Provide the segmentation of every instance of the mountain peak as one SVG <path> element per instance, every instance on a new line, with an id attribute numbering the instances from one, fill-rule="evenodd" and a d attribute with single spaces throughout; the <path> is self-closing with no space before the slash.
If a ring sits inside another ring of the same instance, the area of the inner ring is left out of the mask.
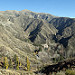
<path id="1" fill-rule="evenodd" d="M 20 11 L 29 12 L 33 12 L 27 9 L 25 9 Z"/>

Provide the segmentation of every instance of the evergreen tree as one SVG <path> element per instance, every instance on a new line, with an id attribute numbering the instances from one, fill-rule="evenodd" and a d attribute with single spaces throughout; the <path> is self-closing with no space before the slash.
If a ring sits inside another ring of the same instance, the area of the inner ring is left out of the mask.
<path id="1" fill-rule="evenodd" d="M 26 60 L 27 64 L 27 69 L 29 72 L 30 68 L 30 62 L 27 56 Z"/>

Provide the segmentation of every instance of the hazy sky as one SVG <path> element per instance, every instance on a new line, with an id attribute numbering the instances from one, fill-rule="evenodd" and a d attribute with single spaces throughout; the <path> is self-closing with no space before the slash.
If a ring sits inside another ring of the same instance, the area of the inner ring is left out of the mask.
<path id="1" fill-rule="evenodd" d="M 36 12 L 40 12 L 49 13 L 56 16 L 72 17 L 74 17 L 75 19 L 75 0 L 0 0 L 0 11 L 11 10 L 18 10 L 18 11 L 26 9 Z"/>

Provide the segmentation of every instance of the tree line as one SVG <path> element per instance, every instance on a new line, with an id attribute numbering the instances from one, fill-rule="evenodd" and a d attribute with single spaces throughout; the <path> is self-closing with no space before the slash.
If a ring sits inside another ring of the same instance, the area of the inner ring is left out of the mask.
<path id="1" fill-rule="evenodd" d="M 16 55 L 15 54 L 13 59 L 9 58 L 9 62 L 7 57 L 3 57 L 1 58 L 0 67 L 7 69 L 10 68 L 11 69 L 15 68 L 13 69 L 19 70 L 21 67 L 24 71 L 25 70 L 29 71 L 30 69 L 30 62 L 28 56 L 26 58 L 26 66 L 22 65 L 20 61 L 19 60 L 18 56 Z"/>

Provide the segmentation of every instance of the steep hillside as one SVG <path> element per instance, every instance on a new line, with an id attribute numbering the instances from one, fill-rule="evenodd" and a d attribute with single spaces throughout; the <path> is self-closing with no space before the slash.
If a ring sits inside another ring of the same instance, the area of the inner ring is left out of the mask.
<path id="1" fill-rule="evenodd" d="M 64 56 L 68 57 L 70 56 L 74 56 L 75 54 L 74 46 L 75 44 L 75 39 L 74 41 L 75 35 L 75 19 L 68 18 L 62 17 L 56 17 L 52 15 L 48 14 L 41 13 L 37 13 L 27 10 L 18 11 L 12 10 L 12 11 L 10 10 L 6 11 L 0 11 L 0 56 L 5 56 L 10 57 L 12 58 L 16 53 L 19 57 L 21 62 L 24 63 L 25 61 L 26 56 L 28 56 L 30 61 L 31 61 L 32 66 L 36 66 L 32 64 L 36 64 L 37 61 L 40 64 L 44 64 L 48 62 L 52 62 L 51 60 L 52 58 L 56 58 L 61 56 L 65 57 Z M 38 51 L 38 55 L 34 55 L 34 54 L 36 50 Z"/>
<path id="2" fill-rule="evenodd" d="M 42 19 L 32 18 L 31 16 L 31 18 L 28 16 L 17 11 L 7 11 L 3 12 L 0 12 L 0 56 L 7 56 L 9 59 L 9 57 L 12 58 L 15 54 L 19 56 L 20 61 L 24 64 L 26 60 L 25 61 L 26 57 L 27 56 L 28 56 L 31 62 L 31 66 L 36 66 L 32 64 L 36 64 L 36 62 L 40 63 L 41 65 L 43 61 L 44 62 L 43 64 L 47 62 L 47 61 L 51 62 L 50 59 L 52 58 L 49 58 L 53 56 L 50 55 L 49 56 L 47 51 L 45 51 L 43 45 L 46 44 L 47 44 L 48 47 L 48 44 L 51 51 L 52 51 L 51 48 L 54 44 L 55 47 L 56 43 L 55 44 L 54 40 L 52 40 L 53 35 L 56 35 L 57 30 L 54 26 L 50 24 L 46 21 Z M 39 59 L 40 60 L 36 61 L 36 57 L 38 57 L 33 55 L 33 54 L 35 50 L 39 50 L 40 46 L 42 49 L 42 51 L 37 55 L 39 55 Z M 49 54 L 50 53 L 51 53 L 50 51 Z"/>
<path id="3" fill-rule="evenodd" d="M 52 19 L 49 23 L 54 25 L 55 27 L 58 31 L 57 35 L 55 37 L 57 42 L 62 43 L 60 44 L 64 44 L 63 45 L 66 49 L 68 57 L 70 53 L 71 56 L 75 56 L 75 50 L 73 49 L 75 49 L 74 45 L 75 45 L 74 41 L 75 43 L 74 37 L 75 39 L 75 19 L 70 18 L 60 17 L 61 18 L 56 18 Z"/>

